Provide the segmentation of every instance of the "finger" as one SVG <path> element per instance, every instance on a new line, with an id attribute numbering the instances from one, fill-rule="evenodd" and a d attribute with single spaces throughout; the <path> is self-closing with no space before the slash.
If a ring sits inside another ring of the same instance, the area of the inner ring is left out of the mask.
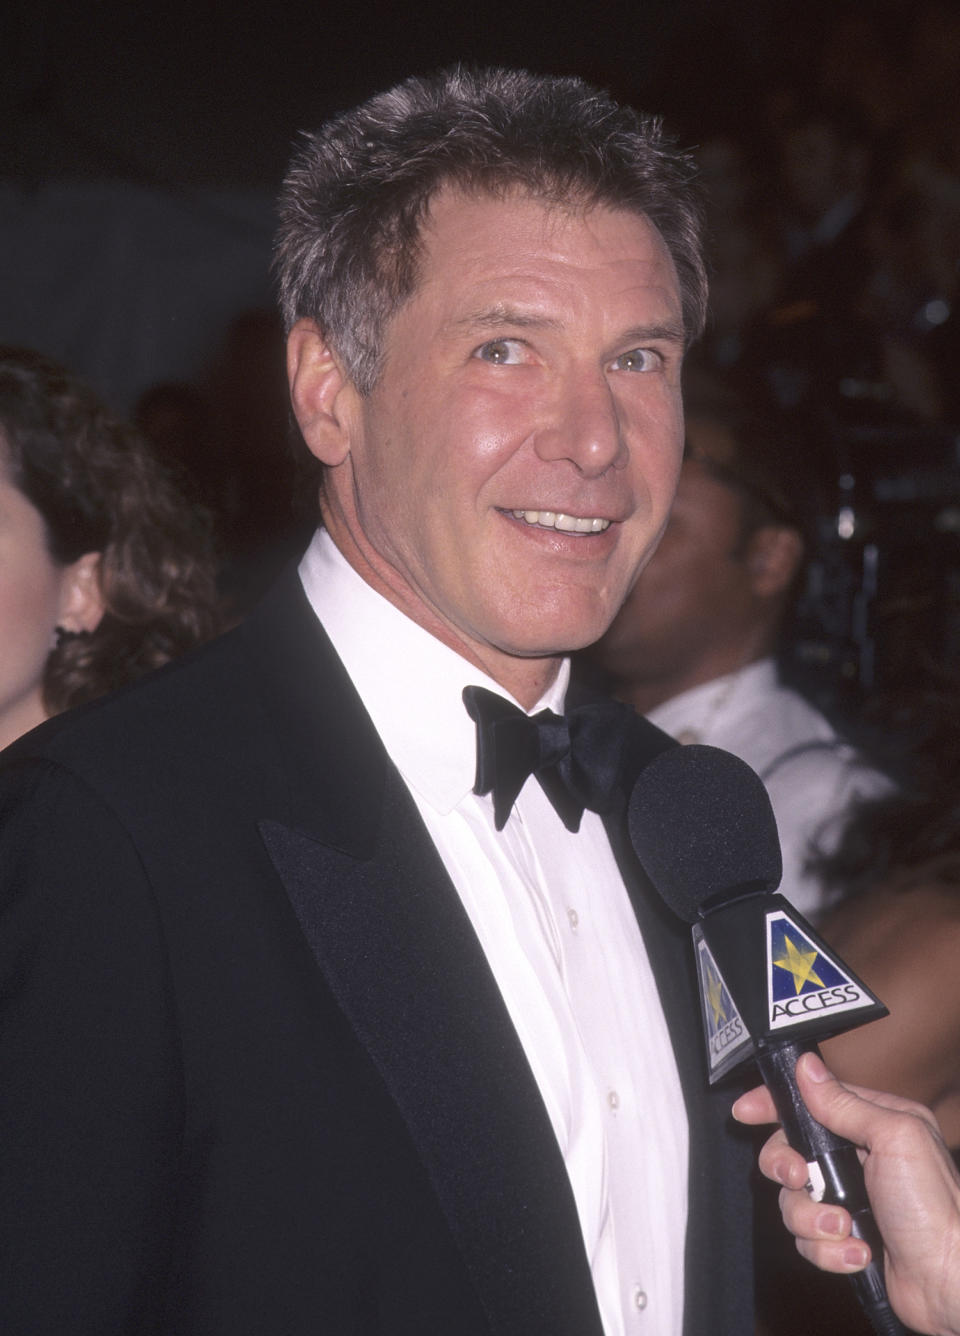
<path id="1" fill-rule="evenodd" d="M 834 1204 L 818 1202 L 811 1198 L 805 1189 L 785 1189 L 780 1192 L 779 1203 L 784 1223 L 789 1231 L 799 1240 L 810 1242 L 842 1242 L 849 1238 L 851 1227 L 851 1215 L 842 1207 Z"/>
<path id="2" fill-rule="evenodd" d="M 861 1238 L 797 1238 L 797 1252 L 821 1271 L 829 1271 L 841 1276 L 851 1276 L 858 1271 L 862 1271 L 871 1259 L 871 1251 Z"/>
<path id="3" fill-rule="evenodd" d="M 894 1112 L 911 1114 L 939 1132 L 939 1124 L 935 1116 L 927 1106 L 908 1098 L 847 1082 L 840 1083 L 817 1053 L 809 1053 L 801 1056 L 796 1067 L 798 1082 L 816 1100 L 818 1090 L 825 1086 L 830 1088 L 836 1086 L 881 1109 Z"/>
<path id="4" fill-rule="evenodd" d="M 780 1129 L 767 1140 L 761 1150 L 758 1159 L 759 1167 L 764 1176 L 785 1187 L 793 1189 L 804 1189 L 809 1177 L 809 1170 L 802 1156 L 788 1145 L 784 1132 Z"/>
<path id="5" fill-rule="evenodd" d="M 848 1238 L 844 1240 L 823 1240 L 811 1241 L 803 1239 L 797 1239 L 797 1249 L 801 1256 L 822 1270 L 839 1274 L 852 1274 L 862 1270 L 870 1260 L 870 1251 L 868 1246 L 860 1240 Z"/>
<path id="6" fill-rule="evenodd" d="M 732 1115 L 736 1120 L 746 1124 L 761 1124 L 776 1121 L 778 1117 L 772 1098 L 765 1086 L 761 1085 L 741 1095 L 732 1106 Z"/>
<path id="7" fill-rule="evenodd" d="M 913 1101 L 897 1096 L 861 1087 L 845 1085 L 834 1077 L 817 1053 L 810 1052 L 802 1055 L 797 1064 L 796 1073 L 799 1091 L 809 1111 L 832 1130 L 861 1146 L 869 1147 L 876 1132 L 890 1121 L 890 1114 L 908 1114 L 927 1128 L 939 1133 L 939 1125 L 929 1109 Z"/>

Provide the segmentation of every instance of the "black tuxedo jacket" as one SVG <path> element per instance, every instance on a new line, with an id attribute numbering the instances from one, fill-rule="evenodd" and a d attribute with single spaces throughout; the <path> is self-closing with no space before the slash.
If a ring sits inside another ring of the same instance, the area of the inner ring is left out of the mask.
<path id="1" fill-rule="evenodd" d="M 6 753 L 0 793 L 0 1326 L 8 1336 L 139 1333 L 200 1336 L 433 1336 L 600 1336 L 601 1328 L 571 1192 L 548 1117 L 484 956 L 413 804 L 292 574 L 242 628 L 144 683 L 44 726 Z M 620 831 L 612 833 L 658 977 L 684 1080 L 691 1130 L 687 1336 L 744 1336 L 751 1331 L 745 1156 L 728 1125 L 729 1094 L 707 1094 L 687 935 L 650 896 Z"/>

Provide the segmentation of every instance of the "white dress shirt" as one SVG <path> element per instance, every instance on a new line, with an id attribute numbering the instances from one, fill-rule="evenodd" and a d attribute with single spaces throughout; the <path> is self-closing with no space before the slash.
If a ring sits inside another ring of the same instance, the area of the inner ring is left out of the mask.
<path id="1" fill-rule="evenodd" d="M 811 852 L 835 846 L 851 804 L 860 796 L 873 796 L 890 787 L 888 781 L 858 760 L 852 748 L 842 743 L 829 721 L 797 692 L 780 685 L 774 660 L 762 659 L 736 672 L 685 691 L 647 712 L 647 718 L 680 741 L 702 743 L 726 749 L 748 763 L 764 779 L 776 820 L 783 854 L 782 894 L 803 914 L 815 921 L 825 907 L 821 881 L 804 867 Z"/>
<path id="2" fill-rule="evenodd" d="M 568 833 L 535 779 L 528 779 L 502 832 L 495 831 L 491 796 L 474 795 L 476 732 L 462 702 L 462 688 L 472 683 L 507 695 L 502 688 L 395 608 L 362 580 L 321 530 L 304 556 L 299 572 L 308 595 L 423 818 L 484 950 L 546 1106 L 569 1175 L 606 1336 L 681 1336 L 683 1310 L 683 1261 L 687 1206 L 687 1121 L 674 1056 L 643 941 L 599 817 L 586 811 L 578 834 Z M 536 707 L 562 711 L 569 671 L 566 662 L 558 679 Z"/>

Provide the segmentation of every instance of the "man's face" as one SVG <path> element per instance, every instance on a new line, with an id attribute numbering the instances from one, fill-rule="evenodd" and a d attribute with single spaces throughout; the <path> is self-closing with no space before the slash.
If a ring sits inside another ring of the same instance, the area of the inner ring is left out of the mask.
<path id="1" fill-rule="evenodd" d="M 713 653 L 728 653 L 732 642 L 742 651 L 753 610 L 750 575 L 744 555 L 743 500 L 737 489 L 720 480 L 695 458 L 684 462 L 669 524 L 656 553 L 631 592 L 623 608 L 593 655 L 619 677 L 639 682 L 676 681 L 676 690 L 683 690 L 692 676 L 699 676 Z M 723 458 L 730 453 L 726 432 L 709 421 L 693 418 L 687 423 L 687 435 L 695 449 Z M 721 664 L 717 674 L 728 669 Z"/>
<path id="2" fill-rule="evenodd" d="M 436 199 L 425 228 L 418 290 L 391 320 L 385 332 L 380 379 L 369 397 L 349 396 L 343 413 L 350 447 L 343 462 L 327 470 L 324 514 L 334 538 L 367 578 L 410 616 L 508 686 L 509 658 L 547 658 L 591 642 L 607 627 L 665 525 L 683 450 L 680 381 L 683 318 L 675 268 L 659 233 L 639 215 L 602 208 L 574 214 L 520 194 L 501 199 L 448 192 Z"/>

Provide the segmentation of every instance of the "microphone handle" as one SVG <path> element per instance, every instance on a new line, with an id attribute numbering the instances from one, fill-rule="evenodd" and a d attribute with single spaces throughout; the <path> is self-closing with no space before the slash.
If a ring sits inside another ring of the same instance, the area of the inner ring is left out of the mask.
<path id="1" fill-rule="evenodd" d="M 785 1040 L 757 1047 L 757 1062 L 762 1078 L 772 1096 L 789 1144 L 803 1155 L 810 1170 L 808 1189 L 815 1199 L 845 1207 L 852 1217 L 852 1234 L 868 1243 L 871 1250 L 871 1261 L 865 1270 L 849 1277 L 861 1304 L 878 1336 L 906 1336 L 906 1331 L 889 1304 L 884 1277 L 884 1245 L 867 1197 L 862 1166 L 853 1144 L 831 1132 L 813 1118 L 802 1101 L 795 1078 L 796 1063 L 803 1052 L 818 1052 L 816 1043 Z"/>

